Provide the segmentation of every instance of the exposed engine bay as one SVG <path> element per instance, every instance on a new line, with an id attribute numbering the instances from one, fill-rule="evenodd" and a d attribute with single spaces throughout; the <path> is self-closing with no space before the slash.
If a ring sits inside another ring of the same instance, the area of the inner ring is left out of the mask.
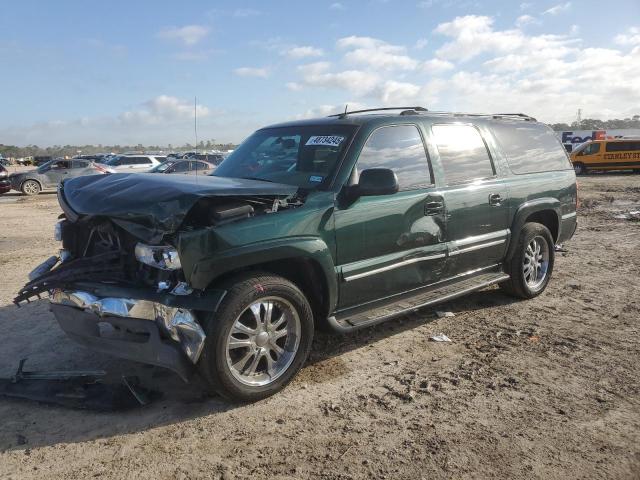
<path id="1" fill-rule="evenodd" d="M 186 215 L 178 230 L 165 235 L 159 245 L 146 245 L 111 218 L 87 216 L 75 216 L 72 221 L 64 213 L 56 226 L 56 238 L 62 242 L 60 255 L 49 259 L 30 274 L 30 280 L 13 301 L 17 304 L 59 288 L 67 288 L 75 282 L 97 282 L 125 286 L 150 288 L 179 295 L 189 295 L 194 291 L 188 285 L 178 259 L 169 265 L 172 253 L 181 233 L 206 228 L 213 228 L 263 215 L 272 214 L 302 205 L 304 199 L 296 195 L 287 197 L 265 196 L 200 198 Z"/>

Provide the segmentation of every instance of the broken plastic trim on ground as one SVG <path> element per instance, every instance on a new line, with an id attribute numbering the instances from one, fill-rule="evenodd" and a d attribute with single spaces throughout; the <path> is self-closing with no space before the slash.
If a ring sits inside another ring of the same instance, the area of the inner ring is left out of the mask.
<path id="1" fill-rule="evenodd" d="M 27 359 L 22 359 L 19 363 L 16 373 L 11 378 L 0 378 L 0 397 L 23 399 L 75 409 L 83 409 L 103 412 L 128 410 L 148 405 L 153 400 L 158 398 L 160 394 L 142 386 L 138 377 L 120 375 L 119 383 L 113 374 L 101 370 L 73 371 L 25 371 L 24 366 Z"/>

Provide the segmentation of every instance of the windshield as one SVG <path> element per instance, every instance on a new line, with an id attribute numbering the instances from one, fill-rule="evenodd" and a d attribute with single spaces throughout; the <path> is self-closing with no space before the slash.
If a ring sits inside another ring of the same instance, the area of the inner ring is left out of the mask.
<path id="1" fill-rule="evenodd" d="M 37 171 L 42 172 L 50 169 L 55 160 L 50 160 L 37 167 Z"/>
<path id="2" fill-rule="evenodd" d="M 316 188 L 332 175 L 357 127 L 348 125 L 318 125 L 316 126 L 297 126 L 265 129 L 257 131 L 246 140 L 218 166 L 214 174 L 216 176 L 264 180 L 307 188 Z"/>

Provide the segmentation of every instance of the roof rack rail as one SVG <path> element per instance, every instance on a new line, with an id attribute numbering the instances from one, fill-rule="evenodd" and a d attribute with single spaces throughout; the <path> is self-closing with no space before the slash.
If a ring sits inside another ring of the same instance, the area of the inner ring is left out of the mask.
<path id="1" fill-rule="evenodd" d="M 496 113 L 498 114 L 493 114 L 494 118 L 503 117 L 511 117 L 522 118 L 523 120 L 530 121 L 537 121 L 535 118 L 523 113 Z"/>
<path id="2" fill-rule="evenodd" d="M 448 115 L 457 116 L 480 117 L 491 117 L 495 119 L 503 118 L 518 119 L 525 121 L 538 121 L 534 117 L 521 113 L 498 113 L 494 114 L 480 113 L 454 112 L 440 111 L 429 111 L 429 115 Z"/>
<path id="3" fill-rule="evenodd" d="M 329 115 L 329 117 L 333 117 L 344 118 L 351 114 L 371 112 L 379 111 L 400 110 L 406 111 L 421 112 L 425 112 L 429 111 L 426 108 L 418 106 L 412 107 L 387 107 L 366 109 L 351 111 L 344 110 L 345 112 L 338 114 Z"/>

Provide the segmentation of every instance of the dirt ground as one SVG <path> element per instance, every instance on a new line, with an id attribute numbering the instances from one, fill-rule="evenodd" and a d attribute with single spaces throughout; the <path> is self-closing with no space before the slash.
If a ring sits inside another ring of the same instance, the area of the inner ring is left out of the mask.
<path id="1" fill-rule="evenodd" d="M 4 195 L 0 200 L 0 377 L 11 376 L 20 358 L 28 357 L 30 369 L 107 368 L 117 371 L 147 373 L 164 397 L 146 407 L 123 413 L 99 414 L 0 398 L 0 478 L 130 479 L 261 478 L 320 478 L 324 479 L 401 478 L 640 478 L 640 222 L 613 218 L 613 214 L 640 209 L 640 175 L 592 175 L 580 179 L 579 230 L 557 257 L 553 279 L 543 295 L 531 301 L 515 301 L 492 288 L 440 307 L 456 314 L 440 320 L 430 308 L 389 323 L 348 336 L 318 334 L 309 363 L 287 389 L 268 400 L 250 405 L 235 405 L 201 395 L 196 385 L 185 385 L 172 374 L 94 353 L 77 346 L 61 332 L 43 299 L 18 310 L 10 302 L 31 269 L 57 250 L 52 235 L 59 209 L 53 193 L 31 198 Z M 433 343 L 428 337 L 442 331 L 453 343 Z"/>

